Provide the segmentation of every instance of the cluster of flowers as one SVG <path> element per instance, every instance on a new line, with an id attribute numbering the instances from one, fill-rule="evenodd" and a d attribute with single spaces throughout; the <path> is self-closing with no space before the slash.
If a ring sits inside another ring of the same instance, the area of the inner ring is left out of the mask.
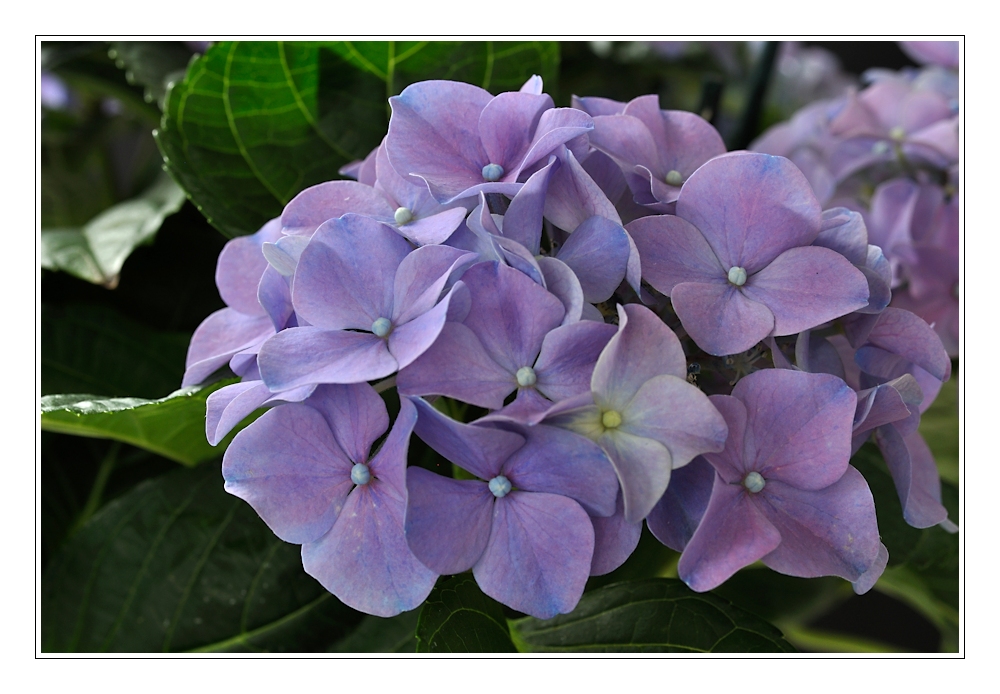
<path id="1" fill-rule="evenodd" d="M 471 570 L 482 591 L 514 609 L 544 619 L 575 608 L 589 576 L 613 571 L 636 549 L 643 521 L 661 542 L 681 552 L 678 575 L 696 591 L 710 590 L 755 560 L 793 576 L 841 575 L 861 593 L 871 587 L 886 565 L 870 489 L 848 459 L 873 433 L 882 446 L 911 524 L 926 526 L 946 521 L 935 464 L 915 437 L 919 417 L 950 372 L 950 362 L 934 330 L 907 310 L 890 308 L 891 266 L 868 238 L 862 215 L 845 208 L 823 210 L 806 177 L 786 157 L 726 151 L 718 132 L 696 114 L 661 109 L 655 94 L 624 103 L 598 98 L 575 99 L 573 108 L 556 108 L 536 76 L 519 91 L 494 95 L 474 86 L 446 81 L 417 82 L 392 99 L 389 132 L 376 151 L 342 171 L 356 180 L 326 182 L 303 191 L 255 235 L 230 241 L 219 257 L 216 282 L 228 307 L 208 317 L 192 337 L 184 384 L 199 383 L 225 364 L 243 379 L 208 398 L 207 435 L 213 445 L 256 408 L 270 408 L 234 438 L 222 461 L 226 490 L 246 500 L 282 540 L 302 545 L 303 567 L 344 603 L 374 615 L 389 616 L 419 606 L 439 576 Z M 455 467 L 448 471 L 408 455 L 413 435 Z M 395 387 L 400 405 L 392 426 L 383 394 Z"/>
<path id="2" fill-rule="evenodd" d="M 902 48 L 924 68 L 900 71 L 872 70 L 865 74 L 868 87 L 809 105 L 796 113 L 790 121 L 773 127 L 751 145 L 751 149 L 790 158 L 803 171 L 823 205 L 844 207 L 862 213 L 872 242 L 881 248 L 892 268 L 893 306 L 912 311 L 934 326 L 951 357 L 958 356 L 959 320 L 959 138 L 958 134 L 959 42 L 924 42 L 902 42 Z"/>

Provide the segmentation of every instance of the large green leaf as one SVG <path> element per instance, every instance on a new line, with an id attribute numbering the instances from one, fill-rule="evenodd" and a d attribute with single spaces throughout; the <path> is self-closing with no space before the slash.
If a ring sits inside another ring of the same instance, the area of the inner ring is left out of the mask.
<path id="1" fill-rule="evenodd" d="M 85 392 L 105 396 L 134 396 L 148 398 L 160 397 L 175 390 L 183 377 L 185 355 L 191 336 L 185 333 L 154 330 L 125 316 L 112 308 L 98 305 L 74 304 L 62 307 L 43 304 L 41 314 L 41 389 L 42 395 Z"/>
<path id="2" fill-rule="evenodd" d="M 231 433 L 216 447 L 209 446 L 205 434 L 205 404 L 208 396 L 216 390 L 237 380 L 231 379 L 203 387 L 187 387 L 158 400 L 134 398 L 101 398 L 96 396 L 75 394 L 45 396 L 41 400 L 41 428 L 46 431 L 122 441 L 150 451 L 189 466 L 220 456 L 235 434 Z"/>
<path id="3" fill-rule="evenodd" d="M 144 97 L 147 102 L 155 101 L 162 107 L 168 84 L 171 80 L 179 80 L 183 78 L 185 68 L 192 57 L 192 51 L 182 43 L 166 41 L 115 41 L 110 43 L 108 55 L 120 69 L 125 70 L 125 78 L 130 85 L 139 84 L 144 88 Z"/>
<path id="4" fill-rule="evenodd" d="M 584 595 L 577 607 L 572 613 L 543 621 L 530 617 L 511 622 L 511 633 L 520 650 L 539 652 L 794 652 L 794 648 L 783 638 L 781 632 L 769 623 L 713 594 L 693 592 L 679 580 L 654 578 L 609 585 Z"/>
<path id="5" fill-rule="evenodd" d="M 437 78 L 466 80 L 493 89 L 515 89 L 534 73 L 554 79 L 559 47 L 553 42 L 494 43 L 490 42 L 235 42 L 216 43 L 190 65 L 184 78 L 168 91 L 162 124 L 156 136 L 168 169 L 207 218 L 227 236 L 252 233 L 269 219 L 279 215 L 285 203 L 306 187 L 338 177 L 338 169 L 353 159 L 364 157 L 386 134 L 388 119 L 387 99 L 413 81 Z"/>
<path id="6" fill-rule="evenodd" d="M 144 483 L 98 512 L 58 553 L 42 578 L 42 649 L 47 652 L 288 651 L 325 650 L 357 623 L 361 615 L 343 605 L 303 571 L 298 547 L 277 539 L 246 503 L 225 493 L 218 468 L 207 466 L 192 470 L 180 470 Z"/>
<path id="7" fill-rule="evenodd" d="M 419 616 L 419 610 L 412 610 L 390 618 L 367 615 L 353 632 L 343 639 L 338 641 L 330 648 L 330 652 L 347 653 L 415 653 L 417 644 L 415 632 Z"/>
<path id="8" fill-rule="evenodd" d="M 120 271 L 129 254 L 138 246 L 151 241 L 165 218 L 179 209 L 184 201 L 184 192 L 164 173 L 153 186 L 137 197 L 117 204 L 102 212 L 81 228 L 42 229 L 39 253 L 41 266 L 46 269 L 64 271 L 90 282 L 112 288 L 117 286 Z"/>
<path id="9" fill-rule="evenodd" d="M 454 653 L 485 653 L 516 652 L 501 605 L 481 592 L 473 577 L 466 574 L 439 581 L 422 608 L 416 630 L 416 652 Z"/>

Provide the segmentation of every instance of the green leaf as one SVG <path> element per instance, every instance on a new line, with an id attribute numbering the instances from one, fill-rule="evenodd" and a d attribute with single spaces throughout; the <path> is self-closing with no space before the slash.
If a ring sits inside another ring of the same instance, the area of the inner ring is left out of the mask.
<path id="1" fill-rule="evenodd" d="M 40 262 L 44 269 L 65 271 L 84 280 L 111 288 L 117 286 L 119 273 L 130 253 L 138 246 L 151 241 L 165 218 L 179 209 L 184 201 L 184 193 L 167 175 L 161 175 L 157 182 L 138 197 L 115 205 L 101 213 L 81 228 L 65 229 L 43 229 L 41 233 Z"/>
<path id="2" fill-rule="evenodd" d="M 511 632 L 520 649 L 535 652 L 795 652 L 794 648 L 784 639 L 779 629 L 712 593 L 694 593 L 679 580 L 653 578 L 609 585 L 584 595 L 577 607 L 572 613 L 543 621 L 529 617 L 511 622 Z"/>
<path id="3" fill-rule="evenodd" d="M 417 652 L 450 653 L 491 653 L 516 652 L 501 605 L 482 593 L 472 576 L 464 574 L 439 581 L 428 598 L 420 612 L 416 630 Z"/>
<path id="4" fill-rule="evenodd" d="M 337 642 L 330 648 L 330 652 L 347 653 L 415 653 L 417 644 L 415 633 L 419 615 L 419 610 L 412 610 L 390 618 L 383 618 L 369 615 L 364 618 L 354 632 Z"/>
<path id="5" fill-rule="evenodd" d="M 192 57 L 192 51 L 179 42 L 161 41 L 115 41 L 110 43 L 108 55 L 118 67 L 125 70 L 125 76 L 128 83 L 142 85 L 145 91 L 144 97 L 147 102 L 155 101 L 162 107 L 169 80 L 183 78 L 185 68 Z"/>
<path id="6" fill-rule="evenodd" d="M 181 470 L 146 482 L 107 505 L 64 545 L 41 579 L 42 649 L 47 652 L 303 651 L 324 650 L 347 633 L 362 616 L 343 605 L 302 570 L 299 549 L 276 538 L 247 503 L 225 493 L 218 468 L 207 466 L 192 470 Z"/>
<path id="7" fill-rule="evenodd" d="M 175 390 L 183 376 L 185 356 L 191 336 L 185 333 L 154 330 L 106 306 L 77 304 L 64 307 L 43 304 L 41 314 L 41 394 L 88 392 L 104 396 L 121 396 L 128 395 L 150 398 L 160 397 Z"/>
<path id="8" fill-rule="evenodd" d="M 122 441 L 150 451 L 189 466 L 220 456 L 239 428 L 230 434 L 216 447 L 209 446 L 205 436 L 205 413 L 207 397 L 217 389 L 238 381 L 231 379 L 203 387 L 187 387 L 158 400 L 134 398 L 102 398 L 90 395 L 72 394 L 44 396 L 41 400 L 41 428 L 46 431 Z"/>
<path id="9" fill-rule="evenodd" d="M 352 160 L 366 156 L 387 133 L 389 98 L 411 82 L 426 79 L 462 79 L 493 88 L 517 89 L 532 73 L 553 79 L 558 60 L 558 45 L 553 42 L 494 43 L 432 42 L 233 42 L 216 43 L 190 65 L 184 78 L 168 91 L 162 125 L 155 135 L 169 171 L 213 225 L 229 236 L 253 233 L 268 220 L 280 214 L 283 206 L 303 188 L 338 177 L 338 169 Z"/>

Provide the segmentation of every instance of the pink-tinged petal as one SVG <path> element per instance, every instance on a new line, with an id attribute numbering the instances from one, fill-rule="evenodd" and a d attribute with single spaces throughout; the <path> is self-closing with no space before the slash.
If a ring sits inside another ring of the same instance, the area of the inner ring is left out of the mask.
<path id="1" fill-rule="evenodd" d="M 258 301 L 270 318 L 275 331 L 279 331 L 285 328 L 294 312 L 291 296 L 291 289 L 289 283 L 289 279 L 283 276 L 273 267 L 268 266 L 261 277 L 257 291 Z"/>
<path id="2" fill-rule="evenodd" d="M 624 507 L 620 491 L 617 496 L 615 513 L 606 517 L 591 517 L 595 538 L 594 556 L 591 563 L 590 574 L 594 576 L 607 574 L 621 566 L 637 547 L 642 532 L 642 523 L 628 523 L 624 517 Z"/>
<path id="3" fill-rule="evenodd" d="M 921 64 L 934 64 L 958 70 L 959 65 L 960 51 L 960 45 L 958 41 L 899 41 L 900 48 L 910 57 Z"/>
<path id="4" fill-rule="evenodd" d="M 335 438 L 352 463 L 367 463 L 372 445 L 389 427 L 389 418 L 384 401 L 367 382 L 348 385 L 322 385 L 317 388 L 307 404 L 315 408 L 324 416 Z"/>
<path id="5" fill-rule="evenodd" d="M 323 417 L 315 410 L 305 405 L 292 403 L 272 409 L 239 433 L 226 450 L 222 467 L 226 491 L 248 502 L 278 537 L 287 542 L 299 544 L 316 540 L 329 530 L 338 516 L 353 485 L 350 475 L 352 465 L 334 439 Z"/>
<path id="6" fill-rule="evenodd" d="M 622 113 L 627 103 L 601 97 L 580 97 L 573 95 L 571 101 L 572 107 L 587 112 L 592 116 L 613 115 Z"/>
<path id="7" fill-rule="evenodd" d="M 210 394 L 206 402 L 206 437 L 211 446 L 215 446 L 241 421 L 260 406 L 273 395 L 262 381 L 246 381 L 232 384 Z"/>
<path id="8" fill-rule="evenodd" d="M 608 455 L 617 473 L 622 490 L 626 521 L 636 523 L 646 517 L 666 490 L 671 476 L 672 462 L 669 450 L 662 444 L 652 439 L 636 436 L 621 430 L 609 429 L 597 440 Z"/>
<path id="9" fill-rule="evenodd" d="M 488 161 L 487 162 L 501 165 L 507 173 L 512 172 L 522 160 L 529 149 L 531 133 L 533 133 L 543 112 L 553 106 L 552 98 L 544 94 L 532 94 L 520 92 L 504 92 L 493 98 L 483 109 L 479 119 L 479 132 Z"/>
<path id="10" fill-rule="evenodd" d="M 558 401 L 590 390 L 591 376 L 600 353 L 617 331 L 613 325 L 591 321 L 581 321 L 554 329 L 545 336 L 534 369 L 537 377 L 536 388 L 553 401 Z"/>
<path id="11" fill-rule="evenodd" d="M 358 383 L 386 377 L 397 370 L 397 362 L 390 354 L 385 341 L 370 333 L 322 329 L 314 327 L 288 328 L 275 335 L 261 346 L 258 362 L 262 378 L 274 392 L 305 385 L 321 383 L 344 384 Z"/>
<path id="12" fill-rule="evenodd" d="M 479 119 L 485 107 L 494 98 L 487 91 L 469 84 L 438 80 L 420 82 L 409 86 L 398 96 L 390 98 L 392 114 L 385 142 L 387 155 L 392 166 L 401 176 L 416 175 L 427 181 L 432 193 L 441 202 L 483 182 L 481 169 L 490 162 L 479 136 Z"/>
<path id="13" fill-rule="evenodd" d="M 281 224 L 286 233 L 309 235 L 326 221 L 341 217 L 345 214 L 352 213 L 369 216 L 387 222 L 392 220 L 394 211 L 381 193 L 369 185 L 351 181 L 331 181 L 312 186 L 302 191 L 286 205 L 281 217 Z"/>
<path id="14" fill-rule="evenodd" d="M 678 468 L 688 464 L 695 456 L 705 453 L 723 451 L 727 436 L 728 428 L 724 418 L 704 393 L 684 379 L 671 375 L 660 375 L 647 381 L 621 413 L 622 420 L 620 430 L 637 436 L 655 440 L 664 445 L 670 452 L 673 467 Z"/>
<path id="15" fill-rule="evenodd" d="M 525 444 L 525 437 L 510 431 L 458 422 L 444 415 L 420 398 L 411 398 L 419 414 L 414 431 L 420 438 L 443 457 L 479 478 L 487 481 L 500 474 L 504 462 Z"/>
<path id="16" fill-rule="evenodd" d="M 929 162 L 934 165 L 944 168 L 959 161 L 958 115 L 954 117 L 939 121 L 914 132 L 903 146 L 903 151 L 908 157 Z"/>
<path id="17" fill-rule="evenodd" d="M 660 151 L 661 168 L 667 171 L 676 170 L 686 179 L 698 168 L 713 157 L 725 154 L 727 148 L 717 130 L 707 121 L 699 115 L 685 111 L 675 110 L 661 110 L 665 137 L 664 142 L 666 148 Z"/>
<path id="18" fill-rule="evenodd" d="M 448 246 L 435 246 L 420 247 L 402 259 L 395 274 L 393 286 L 394 302 L 390 316 L 394 326 L 403 324 L 430 310 L 437 303 L 448 280 L 455 274 L 460 274 L 461 269 L 475 261 L 477 254 L 464 252 Z"/>
<path id="19" fill-rule="evenodd" d="M 220 254 L 216 266 L 215 279 L 220 295 L 227 306 L 247 315 L 260 315 L 263 310 L 257 299 L 257 285 L 268 264 L 261 251 L 262 243 L 275 241 L 280 237 L 281 223 L 277 218 L 267 223 L 256 233 L 251 236 L 238 237 L 227 242 Z"/>
<path id="20" fill-rule="evenodd" d="M 708 398 L 725 420 L 729 432 L 723 450 L 716 453 L 706 453 L 704 457 L 728 484 L 742 484 L 744 477 L 752 468 L 752 461 L 747 461 L 744 456 L 748 414 L 747 409 L 742 400 L 732 396 L 720 395 L 713 395 Z"/>
<path id="21" fill-rule="evenodd" d="M 683 282 L 702 282 L 725 279 L 729 268 L 724 268 L 699 230 L 684 219 L 670 215 L 657 215 L 637 219 L 627 225 L 627 231 L 632 236 L 642 261 L 642 275 L 658 291 L 669 296 L 676 285 Z"/>
<path id="22" fill-rule="evenodd" d="M 750 274 L 754 274 L 789 248 L 811 244 L 819 234 L 821 223 L 821 208 L 807 180 L 794 164 L 784 158 L 759 153 L 735 152 L 712 159 L 692 174 L 683 187 L 677 203 L 677 215 L 689 221 L 702 232 L 724 268 L 742 267 Z"/>
<path id="23" fill-rule="evenodd" d="M 895 426 L 887 425 L 875 430 L 875 440 L 881 451 L 888 467 L 903 509 L 904 518 L 909 525 L 919 528 L 931 527 L 947 519 L 948 512 L 940 502 L 941 496 L 940 478 L 933 456 L 919 432 L 914 432 L 904 438 Z"/>
<path id="24" fill-rule="evenodd" d="M 527 154 L 517 167 L 519 172 L 527 169 L 537 162 L 541 161 L 572 140 L 593 130 L 593 120 L 587 113 L 572 108 L 550 108 L 542 113 L 540 118 Z"/>
<path id="25" fill-rule="evenodd" d="M 619 306 L 619 324 L 618 331 L 601 353 L 594 370 L 591 385 L 597 404 L 606 409 L 622 412 L 645 382 L 664 373 L 686 379 L 687 369 L 686 360 L 678 338 L 652 311 L 638 304 L 630 304 L 623 307 Z"/>
<path id="26" fill-rule="evenodd" d="M 414 466 L 406 470 L 408 500 L 405 517 L 405 533 L 410 548 L 422 563 L 437 573 L 444 575 L 456 574 L 469 570 L 478 561 L 486 547 L 490 536 L 494 497 L 486 483 L 479 481 L 450 479 Z"/>
<path id="27" fill-rule="evenodd" d="M 398 415 L 385 441 L 369 464 L 371 474 L 380 481 L 391 486 L 402 500 L 407 499 L 406 479 L 408 446 L 413 429 L 417 419 L 417 413 L 413 403 L 406 398 L 402 398 Z"/>
<path id="28" fill-rule="evenodd" d="M 339 175 L 350 178 L 366 185 L 372 186 L 376 181 L 376 156 L 382 145 L 372 150 L 363 160 L 356 160 L 345 165 L 338 170 Z"/>
<path id="29" fill-rule="evenodd" d="M 503 218 L 503 236 L 516 241 L 527 249 L 533 255 L 538 255 L 540 251 L 540 241 L 542 232 L 543 212 L 550 178 L 559 165 L 558 159 L 551 157 L 547 165 L 532 174 L 513 198 Z"/>
<path id="30" fill-rule="evenodd" d="M 648 126 L 635 116 L 623 115 L 598 116 L 594 118 L 594 130 L 590 134 L 591 145 L 611 157 L 624 172 L 632 172 L 636 166 L 642 166 L 658 178 L 666 175 L 666 171 L 660 172 L 656 143 Z"/>
<path id="31" fill-rule="evenodd" d="M 940 381 L 947 381 L 951 374 L 951 362 L 936 333 L 919 317 L 907 311 L 889 307 L 882 313 L 867 339 L 868 344 L 892 353 L 912 362 L 926 371 Z M 864 358 L 859 349 L 858 363 L 865 369 Z"/>
<path id="32" fill-rule="evenodd" d="M 489 409 L 501 409 L 505 397 L 517 388 L 516 374 L 497 364 L 485 350 L 474 332 L 461 323 L 446 322 L 434 343 L 419 357 L 397 374 L 397 386 L 401 395 L 443 395 Z"/>
<path id="33" fill-rule="evenodd" d="M 317 541 L 302 546 L 303 569 L 349 607 L 380 617 L 390 617 L 417 607 L 426 599 L 434 585 L 437 575 L 421 563 L 408 548 L 403 527 L 404 501 L 374 479 L 370 484 L 357 487 L 350 495 L 342 513 L 330 532 Z"/>
<path id="34" fill-rule="evenodd" d="M 860 213 L 843 207 L 838 207 L 824 211 L 822 215 L 822 224 L 821 231 L 813 245 L 825 247 L 838 252 L 855 265 L 861 265 L 865 263 L 868 251 L 868 240 L 867 229 Z"/>
<path id="35" fill-rule="evenodd" d="M 541 77 L 537 75 L 532 75 L 522 86 L 519 91 L 524 93 L 533 94 L 542 94 L 543 86 L 543 82 Z"/>
<path id="36" fill-rule="evenodd" d="M 880 541 L 878 553 L 874 562 L 859 578 L 852 582 L 852 587 L 855 593 L 859 595 L 867 593 L 875 584 L 881 576 L 887 566 L 889 556 L 887 548 Z"/>
<path id="37" fill-rule="evenodd" d="M 275 332 L 267 315 L 249 316 L 225 307 L 209 315 L 194 332 L 187 352 L 186 365 L 182 386 L 198 384 L 231 359 L 236 353 L 259 344 Z"/>
<path id="38" fill-rule="evenodd" d="M 545 492 L 569 497 L 579 502 L 590 515 L 607 516 L 614 512 L 618 483 L 614 470 L 608 458 L 599 446 L 592 441 L 565 429 L 540 424 L 532 427 L 517 427 L 527 440 L 524 446 L 512 454 L 503 465 L 501 472 L 516 488 L 532 492 Z"/>
<path id="39" fill-rule="evenodd" d="M 655 537 L 662 543 L 678 552 L 682 552 L 693 535 L 707 508 L 716 474 L 712 466 L 703 457 L 697 457 L 689 464 L 674 471 L 666 491 L 646 519 L 647 526 Z"/>
<path id="40" fill-rule="evenodd" d="M 854 436 L 881 426 L 906 419 L 911 415 L 910 407 L 917 408 L 923 396 L 922 391 L 913 376 L 906 374 L 890 384 L 883 384 L 871 389 L 858 393 L 858 403 L 855 415 L 853 429 Z"/>
<path id="41" fill-rule="evenodd" d="M 557 258 L 543 256 L 538 258 L 536 263 L 544 280 L 546 289 L 560 300 L 565 311 L 562 326 L 574 324 L 581 320 L 585 306 L 590 306 L 585 302 L 583 289 L 577 276 L 569 266 Z"/>
<path id="42" fill-rule="evenodd" d="M 447 320 L 450 308 L 450 299 L 457 294 L 452 291 L 440 302 L 430 310 L 420 315 L 408 322 L 395 328 L 388 338 L 388 349 L 397 362 L 399 370 L 405 368 L 427 351 L 439 336 Z"/>
<path id="43" fill-rule="evenodd" d="M 571 268 L 579 279 L 586 302 L 599 303 L 608 300 L 624 279 L 630 250 L 627 233 L 621 225 L 600 216 L 594 216 L 580 224 L 558 251 L 557 257 Z"/>
<path id="44" fill-rule="evenodd" d="M 724 356 L 746 351 L 770 334 L 774 326 L 774 316 L 766 306 L 750 299 L 722 278 L 718 283 L 683 282 L 674 286 L 670 296 L 672 305 L 687 332 L 702 349 L 715 356 Z"/>
<path id="45" fill-rule="evenodd" d="M 293 279 L 292 296 L 296 312 L 311 324 L 322 328 L 371 330 L 372 323 L 379 318 L 391 316 L 394 278 L 403 259 L 413 250 L 410 244 L 390 227 L 372 219 L 355 215 L 349 215 L 323 224 L 302 253 Z"/>
<path id="46" fill-rule="evenodd" d="M 756 274 L 750 275 L 742 289 L 747 298 L 765 305 L 774 316 L 774 334 L 778 336 L 795 334 L 866 306 L 869 298 L 867 278 L 843 256 L 827 248 L 814 246 L 788 249 Z"/>
<path id="47" fill-rule="evenodd" d="M 436 244 L 442 244 L 451 237 L 461 225 L 468 213 L 464 207 L 457 207 L 448 209 L 428 217 L 417 219 L 407 224 L 399 226 L 397 230 L 400 234 L 413 243 L 420 246 Z"/>
<path id="48" fill-rule="evenodd" d="M 473 569 L 475 579 L 485 594 L 514 609 L 541 619 L 572 612 L 581 597 L 588 577 L 594 548 L 594 531 L 587 513 L 574 501 L 560 495 L 514 491 L 496 502 L 490 539 L 482 556 Z"/>
<path id="49" fill-rule="evenodd" d="M 749 463 L 748 468 L 757 471 L 769 482 L 774 479 L 801 489 L 818 490 L 830 485 L 843 475 L 851 454 L 851 435 L 857 400 L 856 394 L 842 379 L 826 374 L 816 374 L 780 369 L 769 369 L 753 373 L 740 380 L 731 394 L 745 404 L 748 415 L 743 459 Z"/>
<path id="50" fill-rule="evenodd" d="M 678 576 L 692 589 L 699 592 L 711 590 L 722 584 L 740 569 L 751 564 L 772 552 L 782 541 L 781 535 L 767 518 L 757 502 L 742 484 L 729 484 L 716 475 L 708 506 L 700 523 L 684 550 L 678 564 Z"/>
<path id="51" fill-rule="evenodd" d="M 491 358 L 513 374 L 519 369 L 533 364 L 546 333 L 561 324 L 565 311 L 561 301 L 519 271 L 493 263 L 480 263 L 468 270 L 462 278 L 471 293 L 473 307 L 464 324 L 474 332 Z"/>
<path id="52" fill-rule="evenodd" d="M 593 216 L 600 216 L 620 224 L 621 219 L 612 202 L 600 186 L 569 150 L 565 148 L 560 154 L 562 164 L 551 176 L 545 201 L 544 216 L 557 227 L 571 233 L 582 223 Z M 619 178 L 624 190 L 624 181 L 616 165 L 608 158 L 601 155 L 607 161 Z M 586 161 L 591 162 L 593 156 Z"/>
<path id="53" fill-rule="evenodd" d="M 776 480 L 769 480 L 761 494 L 760 508 L 781 534 L 781 545 L 762 559 L 765 564 L 779 573 L 807 578 L 834 575 L 855 582 L 873 565 L 878 555 L 880 543 L 873 497 L 863 476 L 849 465 L 842 477 L 830 486 L 814 491 L 799 489 Z"/>

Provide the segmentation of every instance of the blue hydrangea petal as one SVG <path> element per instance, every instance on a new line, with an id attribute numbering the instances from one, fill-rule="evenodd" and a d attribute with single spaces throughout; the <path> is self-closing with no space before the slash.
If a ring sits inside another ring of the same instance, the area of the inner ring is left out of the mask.
<path id="1" fill-rule="evenodd" d="M 554 494 L 515 491 L 493 503 L 495 507 L 490 538 L 484 553 L 473 568 L 473 575 L 485 594 L 514 609 L 541 619 L 571 612 L 579 601 L 589 575 L 594 546 L 594 531 L 589 517 L 580 505 L 566 497 Z"/>
<path id="2" fill-rule="evenodd" d="M 920 528 L 930 527 L 947 519 L 948 513 L 941 503 L 941 486 L 939 474 L 933 456 L 919 432 L 913 432 L 904 438 L 896 426 L 890 424 L 878 428 L 875 433 L 875 441 L 882 453 L 892 478 L 903 509 L 904 519 L 912 526 Z"/>
<path id="3" fill-rule="evenodd" d="M 328 423 L 334 437 L 353 463 L 368 463 L 369 452 L 373 444 L 389 427 L 389 418 L 384 401 L 368 383 L 358 383 L 350 385 L 320 385 L 306 403 L 319 411 Z"/>
<path id="4" fill-rule="evenodd" d="M 716 474 L 712 466 L 702 457 L 696 457 L 691 463 L 672 472 L 670 483 L 666 491 L 646 519 L 647 526 L 653 535 L 662 543 L 678 552 L 682 552 L 693 535 L 707 508 Z"/>
<path id="5" fill-rule="evenodd" d="M 616 429 L 609 429 L 597 441 L 608 455 L 618 476 L 623 495 L 625 518 L 627 522 L 638 522 L 647 516 L 666 490 L 671 476 L 672 462 L 669 449 L 658 441 L 638 436 Z"/>
<path id="6" fill-rule="evenodd" d="M 323 417 L 314 409 L 303 404 L 291 403 L 270 410 L 237 435 L 226 450 L 222 467 L 226 491 L 247 501 L 280 539 L 297 544 L 316 540 L 331 528 L 353 486 L 350 477 L 351 462 L 335 441 Z"/>
<path id="7" fill-rule="evenodd" d="M 390 617 L 417 607 L 426 599 L 434 585 L 437 575 L 421 563 L 408 548 L 403 528 L 404 502 L 393 493 L 387 493 L 377 479 L 358 487 L 351 492 L 340 516 L 330 532 L 317 541 L 302 546 L 303 568 L 346 605 L 372 615 Z"/>
<path id="8" fill-rule="evenodd" d="M 543 256 L 536 259 L 535 264 L 539 270 L 547 290 L 562 302 L 565 313 L 561 326 L 567 326 L 577 323 L 582 319 L 586 304 L 582 287 L 578 278 L 570 267 L 557 258 Z"/>
<path id="9" fill-rule="evenodd" d="M 262 379 L 275 392 L 310 384 L 327 383 L 357 383 L 383 378 L 397 371 L 397 363 L 388 350 L 385 341 L 369 333 L 324 329 L 310 326 L 285 329 L 263 344 L 258 355 L 258 363 Z"/>
<path id="10" fill-rule="evenodd" d="M 198 384 L 227 362 L 238 352 L 260 344 L 274 333 L 274 328 L 266 314 L 250 316 L 226 307 L 212 313 L 195 330 L 188 348 L 185 373 L 182 382 L 182 386 Z"/>
<path id="11" fill-rule="evenodd" d="M 768 336 L 774 328 L 774 316 L 765 305 L 749 299 L 739 290 L 722 278 L 714 284 L 695 282 L 683 282 L 672 289 L 670 297 L 674 309 L 691 338 L 705 351 L 715 356 L 724 356 L 746 351 Z"/>
<path id="12" fill-rule="evenodd" d="M 228 241 L 219 256 L 216 267 L 215 280 L 223 301 L 231 308 L 248 315 L 260 315 L 263 311 L 257 299 L 257 285 L 268 264 L 261 251 L 262 244 L 280 239 L 281 223 L 277 218 L 269 221 L 257 232 L 250 236 L 237 237 Z"/>
<path id="13" fill-rule="evenodd" d="M 766 488 L 755 497 L 762 498 L 760 508 L 781 534 L 781 544 L 762 559 L 771 568 L 787 575 L 809 577 L 835 575 L 854 582 L 870 568 L 877 558 L 880 544 L 873 497 L 861 473 L 849 466 L 842 477 L 832 485 L 817 491 L 802 490 L 768 478 Z"/>
<path id="14" fill-rule="evenodd" d="M 490 537 L 494 497 L 485 482 L 470 480 L 456 480 L 438 475 L 418 467 L 410 467 L 406 474 L 408 500 L 405 524 L 406 536 L 412 551 L 425 565 L 443 576 L 468 571 L 481 557 Z"/>
<path id="15" fill-rule="evenodd" d="M 643 277 L 658 291 L 669 296 L 676 285 L 683 282 L 710 282 L 725 278 L 728 268 L 723 268 L 711 247 L 697 228 L 682 218 L 669 215 L 652 215 L 632 221 L 625 227 L 637 246 L 642 263 Z"/>
<path id="16" fill-rule="evenodd" d="M 617 332 L 615 326 L 596 321 L 581 321 L 561 326 L 549 332 L 543 340 L 540 352 L 534 366 L 537 377 L 536 388 L 553 401 L 559 401 L 590 390 L 591 375 L 602 350 Z"/>
<path id="17" fill-rule="evenodd" d="M 285 206 L 281 218 L 283 228 L 286 234 L 310 235 L 323 223 L 350 213 L 365 215 L 384 222 L 392 221 L 394 210 L 379 191 L 369 185 L 353 181 L 329 181 L 312 186 L 302 191 Z"/>
<path id="18" fill-rule="evenodd" d="M 621 225 L 599 216 L 594 216 L 580 224 L 558 251 L 557 258 L 570 266 L 579 279 L 586 301 L 590 303 L 599 303 L 609 299 L 625 277 L 630 250 L 627 233 Z"/>
<path id="19" fill-rule="evenodd" d="M 642 532 L 642 522 L 632 523 L 625 520 L 622 496 L 620 490 L 617 496 L 615 513 L 606 517 L 591 517 L 595 536 L 595 547 L 590 570 L 591 575 L 604 575 L 621 566 L 637 547 Z"/>

